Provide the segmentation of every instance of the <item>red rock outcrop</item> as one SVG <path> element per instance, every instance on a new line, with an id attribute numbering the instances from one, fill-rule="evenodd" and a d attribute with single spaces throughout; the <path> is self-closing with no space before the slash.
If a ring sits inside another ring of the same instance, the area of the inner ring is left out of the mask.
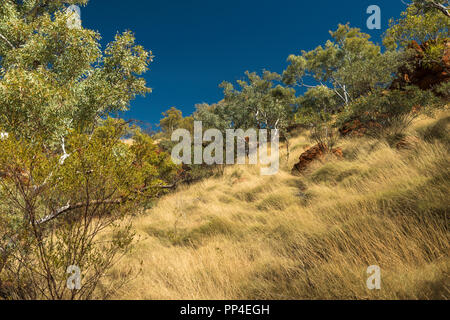
<path id="1" fill-rule="evenodd" d="M 325 154 L 329 152 L 328 148 L 322 144 L 319 144 L 311 148 L 306 151 L 300 156 L 299 161 L 292 170 L 292 173 L 295 174 L 304 172 L 309 166 L 313 162 L 322 158 Z M 340 158 L 344 157 L 343 156 L 343 152 L 341 148 L 331 149 L 331 153 Z"/>

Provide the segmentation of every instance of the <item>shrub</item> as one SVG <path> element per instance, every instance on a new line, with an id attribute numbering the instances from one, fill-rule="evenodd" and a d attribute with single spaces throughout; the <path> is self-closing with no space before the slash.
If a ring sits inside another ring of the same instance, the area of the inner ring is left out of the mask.
<path id="1" fill-rule="evenodd" d="M 378 91 L 360 98 L 352 104 L 343 112 L 337 117 L 337 124 L 341 126 L 355 119 L 367 124 L 366 129 L 366 133 L 379 137 L 389 137 L 402 135 L 411 124 L 413 120 L 423 112 L 430 112 L 438 107 L 442 106 L 443 101 L 430 91 L 423 91 L 416 87 L 409 87 L 405 90 Z"/>
<path id="2" fill-rule="evenodd" d="M 134 131 L 134 142 L 130 147 L 120 141 L 129 130 L 123 121 L 109 119 L 90 134 L 72 132 L 67 138 L 63 156 L 47 150 L 43 143 L 10 137 L 0 141 L 0 253 L 2 258 L 0 262 L 0 286 L 3 298 L 36 299 L 90 299 L 102 278 L 120 255 L 128 251 L 133 239 L 129 217 L 140 205 L 164 192 L 164 187 L 174 176 L 176 167 L 169 160 L 167 155 L 159 152 L 151 139 L 138 131 Z M 82 271 L 82 281 L 78 290 L 70 290 L 66 284 L 69 277 L 67 271 L 70 266 L 75 266 Z M 5 290 L 5 283 L 9 284 Z"/>

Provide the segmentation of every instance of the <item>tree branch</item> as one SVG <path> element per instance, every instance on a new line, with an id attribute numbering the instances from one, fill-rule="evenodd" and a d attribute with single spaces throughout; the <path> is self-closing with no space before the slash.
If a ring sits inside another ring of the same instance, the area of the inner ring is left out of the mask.
<path id="1" fill-rule="evenodd" d="M 4 35 L 0 33 L 0 39 L 4 41 L 7 44 L 13 49 L 15 49 L 15 47 Z"/>
<path id="2" fill-rule="evenodd" d="M 87 206 L 99 205 L 106 204 L 119 205 L 124 203 L 130 199 L 130 197 L 122 197 L 117 199 L 97 200 L 93 200 L 89 202 L 80 202 L 71 206 L 69 202 L 67 205 L 56 210 L 51 214 L 39 220 L 35 221 L 35 225 L 41 225 L 51 221 L 62 215 L 75 210 L 83 208 Z M 167 185 L 155 186 L 155 188 L 164 189 L 173 189 L 176 187 L 176 183 L 172 185 Z"/>
<path id="3" fill-rule="evenodd" d="M 450 14 L 448 6 L 447 8 L 444 4 L 434 1 L 436 0 L 431 0 L 427 1 L 421 0 L 423 1 L 413 1 L 413 3 L 417 8 L 418 10 L 416 14 L 418 14 L 425 9 L 436 9 L 442 12 L 445 16 L 450 17 Z M 405 2 L 406 1 L 401 0 L 405 5 L 411 5 Z M 449 2 L 447 0 L 447 7 Z"/>
<path id="4" fill-rule="evenodd" d="M 450 17 L 450 13 L 447 7 L 446 8 L 443 4 L 437 3 L 434 1 L 433 1 L 428 5 L 432 8 L 434 8 L 440 11 L 445 15 L 448 17 Z"/>
<path id="5" fill-rule="evenodd" d="M 99 200 L 95 200 L 88 202 L 90 203 L 84 202 L 82 202 L 72 205 L 69 203 L 65 206 L 58 209 L 53 213 L 39 220 L 35 221 L 36 226 L 37 225 L 41 225 L 51 221 L 60 216 L 66 213 L 88 206 L 106 204 L 116 204 L 116 205 L 124 203 L 128 199 L 124 199 L 120 198 L 119 199 Z"/>

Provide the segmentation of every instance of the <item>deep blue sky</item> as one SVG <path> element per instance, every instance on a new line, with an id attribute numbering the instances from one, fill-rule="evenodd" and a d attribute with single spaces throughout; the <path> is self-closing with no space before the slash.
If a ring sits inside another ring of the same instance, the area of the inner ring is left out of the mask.
<path id="1" fill-rule="evenodd" d="M 398 16 L 405 7 L 400 0 L 306 0 L 105 0 L 90 0 L 89 4 L 81 9 L 82 19 L 84 27 L 99 31 L 103 37 L 102 44 L 112 41 L 115 34 L 129 29 L 135 32 L 139 44 L 152 51 L 156 58 L 145 76 L 153 92 L 145 98 L 139 98 L 132 102 L 131 110 L 125 114 L 126 118 L 138 119 L 151 124 L 158 123 L 162 112 L 173 106 L 182 110 L 186 116 L 194 112 L 194 105 L 201 102 L 213 103 L 222 99 L 222 93 L 218 86 L 224 80 L 233 82 L 243 77 L 245 71 L 261 71 L 265 69 L 281 73 L 286 67 L 286 59 L 289 54 L 312 49 L 329 39 L 328 31 L 336 28 L 337 24 L 347 22 L 371 34 L 376 42 L 380 42 L 380 34 L 387 28 L 389 18 Z M 373 4 L 380 6 L 382 13 L 382 31 L 374 31 L 367 30 L 366 21 L 369 16 L 366 12 L 368 6 Z"/>

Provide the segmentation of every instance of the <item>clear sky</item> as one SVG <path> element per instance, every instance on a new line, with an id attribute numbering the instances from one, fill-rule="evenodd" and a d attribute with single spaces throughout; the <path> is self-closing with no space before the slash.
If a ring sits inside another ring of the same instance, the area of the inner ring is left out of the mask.
<path id="1" fill-rule="evenodd" d="M 154 92 L 132 102 L 130 111 L 125 114 L 125 118 L 137 119 L 152 124 L 158 123 L 162 112 L 174 106 L 182 110 L 185 115 L 192 114 L 195 104 L 204 102 L 215 103 L 223 98 L 221 89 L 217 86 L 224 80 L 232 82 L 243 77 L 246 70 L 259 72 L 265 69 L 280 73 L 287 67 L 286 60 L 289 54 L 298 53 L 302 50 L 310 50 L 324 43 L 329 37 L 328 31 L 335 28 L 340 23 L 350 22 L 352 26 L 357 27 L 372 35 L 375 42 L 381 42 L 380 36 L 387 27 L 389 18 L 398 16 L 405 7 L 401 0 L 228 0 L 90 0 L 88 5 L 80 10 L 84 27 L 100 31 L 103 45 L 111 41 L 117 32 L 132 30 L 136 34 L 137 42 L 153 52 L 155 59 L 145 77 Z M 369 15 L 365 13 L 369 5 L 377 5 L 381 8 L 382 18 L 382 31 L 372 31 L 367 29 L 366 22 Z"/>

